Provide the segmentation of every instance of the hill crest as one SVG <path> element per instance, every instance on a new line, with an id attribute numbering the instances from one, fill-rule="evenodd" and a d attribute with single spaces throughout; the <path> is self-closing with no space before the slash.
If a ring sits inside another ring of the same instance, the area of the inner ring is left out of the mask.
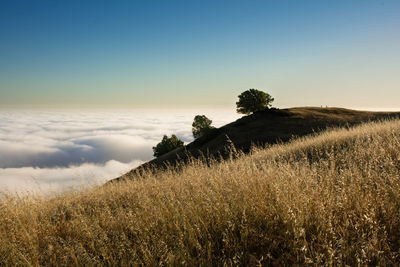
<path id="1" fill-rule="evenodd" d="M 167 166 L 186 161 L 191 157 L 197 158 L 205 155 L 209 156 L 226 158 L 229 154 L 227 147 L 234 145 L 236 149 L 248 153 L 252 146 L 263 146 L 280 142 L 286 142 L 295 137 L 299 137 L 325 130 L 332 127 L 341 127 L 352 126 L 364 122 L 400 117 L 400 112 L 382 112 L 362 111 L 343 108 L 324 107 L 293 107 L 295 108 L 277 109 L 270 109 L 242 117 L 235 121 L 215 129 L 208 135 L 197 139 L 181 148 L 176 149 L 141 165 L 125 174 L 111 181 L 116 181 L 127 178 L 134 177 L 137 173 L 149 168 L 163 169 Z"/>

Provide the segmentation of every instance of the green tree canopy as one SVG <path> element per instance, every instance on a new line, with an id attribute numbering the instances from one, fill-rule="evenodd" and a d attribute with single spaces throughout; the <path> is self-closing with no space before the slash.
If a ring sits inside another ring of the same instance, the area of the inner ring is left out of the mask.
<path id="1" fill-rule="evenodd" d="M 178 138 L 177 137 L 176 135 L 172 135 L 170 138 L 166 135 L 164 135 L 162 141 L 159 143 L 154 147 L 153 148 L 154 156 L 157 157 L 158 157 L 175 149 L 179 147 L 183 147 L 184 143 L 183 141 Z"/>
<path id="2" fill-rule="evenodd" d="M 269 94 L 259 90 L 255 89 L 250 89 L 248 90 L 243 92 L 238 96 L 240 101 L 236 102 L 237 107 L 237 111 L 238 113 L 247 114 L 253 113 L 257 111 L 260 111 L 268 109 L 271 105 L 271 103 L 275 100 Z"/>
<path id="3" fill-rule="evenodd" d="M 195 139 L 196 137 L 196 139 L 205 135 L 210 132 L 210 130 L 214 128 L 215 127 L 211 126 L 212 120 L 208 119 L 205 115 L 196 115 L 192 124 L 192 132 Z"/>

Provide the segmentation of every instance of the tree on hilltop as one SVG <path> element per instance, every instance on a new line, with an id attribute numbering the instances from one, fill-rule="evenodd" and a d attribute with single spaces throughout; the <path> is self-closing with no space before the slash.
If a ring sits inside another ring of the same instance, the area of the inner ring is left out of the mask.
<path id="1" fill-rule="evenodd" d="M 237 111 L 238 113 L 247 114 L 253 113 L 258 111 L 262 111 L 271 108 L 271 103 L 275 100 L 269 94 L 264 92 L 257 89 L 250 89 L 248 90 L 243 92 L 238 96 L 240 101 L 236 102 L 237 107 Z"/>
<path id="2" fill-rule="evenodd" d="M 182 147 L 184 146 L 184 142 L 178 138 L 177 137 L 176 135 L 172 135 L 170 138 L 166 135 L 164 135 L 162 141 L 152 148 L 153 150 L 155 158 L 156 157 L 158 157 L 171 151 L 177 148 Z"/>

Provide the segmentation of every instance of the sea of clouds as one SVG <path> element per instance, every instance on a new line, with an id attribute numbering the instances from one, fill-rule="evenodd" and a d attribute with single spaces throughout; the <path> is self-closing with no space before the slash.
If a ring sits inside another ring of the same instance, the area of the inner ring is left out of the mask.
<path id="1" fill-rule="evenodd" d="M 154 111 L 139 110 L 117 111 L 69 111 L 51 110 L 43 111 L 1 110 L 0 115 L 0 191 L 37 191 L 44 192 L 66 190 L 88 185 L 99 184 L 116 177 L 153 158 L 152 147 L 158 143 L 164 134 L 175 134 L 186 143 L 192 142 L 191 125 L 196 114 L 203 114 L 213 120 L 213 125 L 218 127 L 237 119 L 238 115 L 233 110 L 204 110 L 200 111 L 190 110 L 162 110 Z"/>

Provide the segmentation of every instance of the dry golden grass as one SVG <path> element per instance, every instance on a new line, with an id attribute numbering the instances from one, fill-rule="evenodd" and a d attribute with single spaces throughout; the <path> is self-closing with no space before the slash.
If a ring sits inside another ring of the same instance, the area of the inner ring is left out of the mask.
<path id="1" fill-rule="evenodd" d="M 333 130 L 314 136 L 294 140 L 288 144 L 275 145 L 265 149 L 256 149 L 249 155 L 243 155 L 208 167 L 199 160 L 194 160 L 180 172 L 173 169 L 155 175 L 148 173 L 137 179 L 74 193 L 67 193 L 49 198 L 30 196 L 21 197 L 5 196 L 0 204 L 0 262 L 5 265 L 190 265 L 270 265 L 274 264 L 363 265 L 399 265 L 400 258 L 400 121 L 371 123 L 347 130 Z"/>

